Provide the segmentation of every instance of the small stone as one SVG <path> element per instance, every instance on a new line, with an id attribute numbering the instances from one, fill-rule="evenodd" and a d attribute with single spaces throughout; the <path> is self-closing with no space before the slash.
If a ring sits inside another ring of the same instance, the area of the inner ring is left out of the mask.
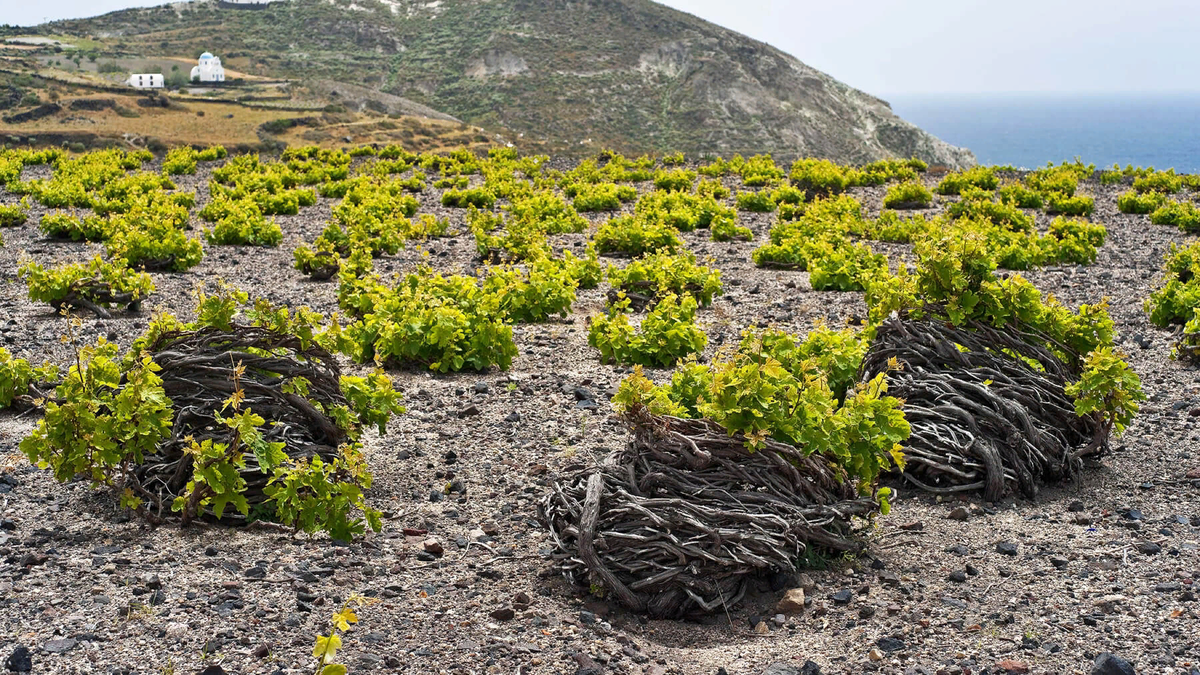
<path id="1" fill-rule="evenodd" d="M 776 611 L 783 614 L 796 614 L 802 612 L 805 606 L 805 593 L 803 588 L 794 588 L 787 591 L 779 602 L 776 607 Z"/>
<path id="2" fill-rule="evenodd" d="M 921 531 L 925 528 L 923 522 L 919 521 L 915 521 L 909 523 L 903 524 L 899 526 L 900 529 L 906 531 Z"/>
<path id="3" fill-rule="evenodd" d="M 956 583 L 963 583 L 967 580 L 967 576 L 964 570 L 955 570 L 948 575 L 947 580 Z"/>
<path id="4" fill-rule="evenodd" d="M 1009 542 L 1001 542 L 996 545 L 996 550 L 999 554 L 1016 557 L 1018 553 L 1018 548 L 1016 544 Z"/>
<path id="5" fill-rule="evenodd" d="M 485 382 L 476 382 L 474 385 L 474 389 L 475 393 L 480 394 L 485 394 L 489 393 L 489 385 Z"/>
<path id="6" fill-rule="evenodd" d="M 1111 653 L 1105 652 L 1098 655 L 1095 660 L 1091 671 L 1091 675 L 1136 675 L 1136 672 L 1131 663 L 1124 659 Z"/>
<path id="7" fill-rule="evenodd" d="M 436 556 L 441 556 L 444 552 L 443 545 L 436 538 L 430 538 L 422 541 L 422 549 L 426 552 Z"/>
<path id="8" fill-rule="evenodd" d="M 863 605 L 858 608 L 858 615 L 860 619 L 869 619 L 873 617 L 876 613 L 876 608 L 871 605 Z"/>
<path id="9" fill-rule="evenodd" d="M 873 662 L 878 662 L 884 660 L 884 654 L 880 650 L 876 648 L 871 648 L 868 653 L 868 659 Z"/>
<path id="10" fill-rule="evenodd" d="M 967 507 L 959 506 L 950 511 L 946 518 L 958 521 L 967 521 L 971 515 Z"/>
<path id="11" fill-rule="evenodd" d="M 801 573 L 797 579 L 797 586 L 807 592 L 812 592 L 815 588 L 815 582 L 811 577 L 811 576 L 805 573 Z"/>
<path id="12" fill-rule="evenodd" d="M 472 404 L 463 409 L 459 411 L 458 416 L 459 418 L 463 418 L 480 415 L 480 409 L 476 405 Z"/>
<path id="13" fill-rule="evenodd" d="M 1144 520 L 1144 514 L 1140 510 L 1131 508 L 1126 510 L 1122 512 L 1123 517 L 1129 520 Z"/>
<path id="14" fill-rule="evenodd" d="M 971 564 L 969 562 L 965 567 L 965 571 L 967 575 L 973 576 L 977 576 L 980 574 L 980 570 Z"/>
<path id="15" fill-rule="evenodd" d="M 851 602 L 853 595 L 851 590 L 847 589 L 844 589 L 832 594 L 831 598 L 836 605 L 846 605 Z"/>
<path id="16" fill-rule="evenodd" d="M 270 646 L 264 643 L 257 646 L 252 652 L 252 656 L 258 659 L 265 659 L 270 653 Z"/>
<path id="17" fill-rule="evenodd" d="M 440 490 L 434 490 L 430 492 L 429 501 L 432 503 L 440 502 L 444 496 L 443 492 Z"/>
<path id="18" fill-rule="evenodd" d="M 499 621 L 508 621 L 514 618 L 516 612 L 510 607 L 502 607 L 492 610 L 488 615 Z"/>
<path id="19" fill-rule="evenodd" d="M 1010 659 L 1006 659 L 996 663 L 996 669 L 1001 671 L 1018 675 L 1023 675 L 1030 672 L 1030 668 L 1028 664 L 1023 662 Z"/>
<path id="20" fill-rule="evenodd" d="M 5 667 L 9 672 L 20 673 L 27 673 L 32 671 L 33 665 L 31 652 L 26 646 L 17 646 L 5 661 Z"/>
<path id="21" fill-rule="evenodd" d="M 1152 542 L 1142 542 L 1137 545 L 1137 549 L 1142 553 L 1148 555 L 1153 555 L 1161 552 L 1161 547 L 1159 544 Z"/>
<path id="22" fill-rule="evenodd" d="M 181 638 L 187 635 L 189 631 L 189 627 L 186 623 L 178 622 L 169 622 L 165 627 L 165 631 L 166 637 L 173 639 Z"/>
<path id="23" fill-rule="evenodd" d="M 45 652 L 56 654 L 61 654 L 71 650 L 77 645 L 77 640 L 70 638 L 63 638 L 46 641 L 42 648 Z"/>
<path id="24" fill-rule="evenodd" d="M 1066 568 L 1070 562 L 1065 558 L 1054 556 L 1049 559 L 1050 563 L 1057 569 L 1061 570 Z"/>
<path id="25" fill-rule="evenodd" d="M 1070 502 L 1067 508 L 1068 512 L 1076 513 L 1083 512 L 1086 508 L 1084 502 L 1077 500 Z"/>
<path id="26" fill-rule="evenodd" d="M 766 635 L 770 633 L 770 629 L 768 625 L 765 621 L 759 621 L 754 628 L 754 632 L 759 635 Z"/>
<path id="27" fill-rule="evenodd" d="M 899 638 L 891 637 L 884 637 L 877 640 L 876 644 L 878 648 L 889 653 L 905 650 L 906 646 L 905 642 Z"/>

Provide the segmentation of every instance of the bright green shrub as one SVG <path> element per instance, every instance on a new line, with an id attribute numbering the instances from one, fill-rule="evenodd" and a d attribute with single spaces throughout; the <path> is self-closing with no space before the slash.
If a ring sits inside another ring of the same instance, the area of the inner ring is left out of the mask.
<path id="1" fill-rule="evenodd" d="M 881 254 L 876 254 L 866 245 L 859 243 L 836 245 L 823 241 L 818 248 L 818 253 L 809 260 L 807 268 L 810 274 L 810 282 L 814 290 L 851 291 L 860 291 L 864 289 L 866 281 L 872 277 L 880 270 L 887 271 L 887 257 Z"/>
<path id="2" fill-rule="evenodd" d="M 494 295 L 500 299 L 499 307 L 511 321 L 519 323 L 532 323 L 543 322 L 553 316 L 567 317 L 575 298 L 578 283 L 564 263 L 547 258 L 543 258 L 529 263 L 524 270 L 513 268 L 491 268 L 482 285 L 483 292 Z"/>
<path id="3" fill-rule="evenodd" d="M 1166 203 L 1168 199 L 1165 195 L 1159 192 L 1149 192 L 1141 193 L 1131 189 L 1121 194 L 1118 199 L 1117 204 L 1119 212 L 1130 214 L 1151 214 Z"/>
<path id="4" fill-rule="evenodd" d="M 526 197 L 516 198 L 506 207 L 512 221 L 527 223 L 547 234 L 577 233 L 585 230 L 589 224 L 586 218 L 582 217 L 574 208 L 555 193 L 548 191 L 542 191 Z"/>
<path id="5" fill-rule="evenodd" d="M 455 208 L 466 208 L 472 206 L 482 209 L 489 209 L 494 206 L 496 199 L 495 195 L 486 188 L 477 188 L 462 190 L 448 190 L 443 193 L 441 201 L 443 206 Z"/>
<path id="6" fill-rule="evenodd" d="M 1090 216 L 1094 209 L 1094 201 L 1091 196 L 1082 195 L 1068 196 L 1064 193 L 1049 193 L 1046 198 L 1045 207 L 1048 214 L 1059 214 L 1073 216 Z"/>
<path id="7" fill-rule="evenodd" d="M 973 187 L 985 190 L 995 190 L 999 184 L 994 168 L 980 166 L 947 174 L 939 183 L 935 190 L 940 195 L 957 195 L 967 188 Z"/>
<path id="8" fill-rule="evenodd" d="M 1132 189 L 1139 193 L 1156 193 L 1165 195 L 1178 192 L 1183 186 L 1183 178 L 1172 171 L 1156 172 L 1138 177 L 1133 181 Z"/>
<path id="9" fill-rule="evenodd" d="M 806 192 L 808 199 L 820 196 L 829 196 L 838 194 L 852 186 L 853 182 L 846 170 L 829 160 L 813 159 L 801 159 L 793 163 L 789 176 L 793 185 Z"/>
<path id="10" fill-rule="evenodd" d="M 707 266 L 698 265 L 694 254 L 687 251 L 677 253 L 662 250 L 649 253 L 632 261 L 623 268 L 608 266 L 608 281 L 615 287 L 626 293 L 636 293 L 661 298 L 671 295 L 688 295 L 695 298 L 701 306 L 711 305 L 713 297 L 722 293 L 720 270 Z"/>
<path id="11" fill-rule="evenodd" d="M 1200 231 L 1200 211 L 1190 202 L 1168 201 L 1150 214 L 1150 222 L 1159 225 L 1173 225 L 1185 232 L 1193 232 Z"/>
<path id="12" fill-rule="evenodd" d="M 781 168 L 777 166 L 769 154 L 757 155 L 745 160 L 740 169 L 744 185 L 748 187 L 762 187 L 776 184 L 785 178 L 786 172 Z"/>
<path id="13" fill-rule="evenodd" d="M 749 241 L 753 239 L 753 233 L 748 227 L 738 226 L 735 219 L 723 216 L 714 220 L 710 225 L 711 239 L 714 241 L 729 241 L 736 240 Z"/>
<path id="14" fill-rule="evenodd" d="M 695 299 L 689 295 L 682 298 L 672 294 L 665 297 L 647 314 L 636 331 L 631 324 L 626 313 L 630 301 L 623 299 L 613 304 L 607 314 L 594 316 L 589 321 L 589 345 L 600 351 L 601 361 L 664 367 L 669 367 L 682 358 L 702 351 L 707 343 L 707 337 L 695 324 L 695 316 L 698 305 Z"/>
<path id="15" fill-rule="evenodd" d="M 621 253 L 632 256 L 637 256 L 662 249 L 674 251 L 682 247 L 682 242 L 679 237 L 676 228 L 638 216 L 620 216 L 611 219 L 599 227 L 593 239 L 599 253 L 608 254 Z"/>
<path id="16" fill-rule="evenodd" d="M 189 237 L 169 223 L 151 222 L 139 227 L 119 230 L 106 242 L 106 251 L 110 257 L 124 259 L 133 267 L 181 272 L 197 265 L 203 259 L 203 248 L 199 241 Z"/>
<path id="17" fill-rule="evenodd" d="M 33 367 L 24 359 L 16 358 L 6 349 L 0 346 L 0 409 L 11 407 L 16 400 L 31 395 L 31 385 L 39 385 L 43 383 L 51 382 L 57 379 L 57 368 L 48 363 L 40 367 Z"/>
<path id="18" fill-rule="evenodd" d="M 776 207 L 776 203 L 773 194 L 769 191 L 764 190 L 757 192 L 753 192 L 741 191 L 737 193 L 736 199 L 737 209 L 740 211 L 745 211 L 761 213 L 767 213 L 775 211 Z"/>
<path id="19" fill-rule="evenodd" d="M 684 169 L 677 169 L 669 171 L 659 171 L 654 174 L 654 184 L 657 189 L 670 192 L 690 192 L 697 177 L 696 172 Z"/>
<path id="20" fill-rule="evenodd" d="M 1151 293 L 1145 304 L 1145 310 L 1149 315 L 1153 324 L 1164 328 L 1172 324 L 1186 324 L 1194 318 L 1200 305 L 1200 243 L 1193 243 L 1185 248 L 1172 243 L 1165 259 L 1163 285 Z"/>
<path id="21" fill-rule="evenodd" d="M 682 192 L 669 192 L 655 191 L 646 194 L 638 200 L 634 210 L 635 216 L 683 231 L 689 232 L 699 228 L 709 227 L 715 219 L 725 217 L 737 219 L 737 211 L 721 204 L 714 198 Z"/>
<path id="22" fill-rule="evenodd" d="M 182 146 L 169 150 L 163 162 L 163 171 L 169 175 L 195 175 L 197 168 L 198 153 L 190 147 Z"/>
<path id="23" fill-rule="evenodd" d="M 253 201 L 245 200 L 237 202 L 231 202 L 223 215 L 212 228 L 204 231 L 204 235 L 210 243 L 218 245 L 252 245 L 275 246 L 282 242 L 283 235 L 280 227 L 273 220 L 267 221 Z"/>
<path id="24" fill-rule="evenodd" d="M 370 276 L 358 281 L 363 287 L 355 307 L 343 304 L 343 308 L 362 316 L 361 320 L 346 328 L 341 342 L 343 350 L 360 362 L 419 363 L 439 372 L 468 370 L 483 371 L 494 365 L 506 370 L 517 354 L 506 312 L 501 305 L 503 298 L 483 290 L 474 278 L 462 276 L 444 277 L 425 268 L 402 277 L 394 288 L 385 287 Z"/>
<path id="25" fill-rule="evenodd" d="M 13 227 L 18 226 L 26 222 L 27 218 L 27 211 L 24 205 L 0 205 L 0 227 Z"/>
<path id="26" fill-rule="evenodd" d="M 1042 194 L 1037 191 L 1030 189 L 1019 183 L 1013 182 L 1003 186 L 996 192 L 1000 202 L 1024 209 L 1041 209 L 1045 203 Z"/>
<path id="27" fill-rule="evenodd" d="M 889 188 L 884 199 L 883 207 L 894 209 L 916 209 L 927 208 L 932 204 L 933 194 L 920 183 L 916 182 L 904 182 Z"/>
<path id="28" fill-rule="evenodd" d="M 580 185 L 573 195 L 567 195 L 573 197 L 572 205 L 576 211 L 583 212 L 612 211 L 619 209 L 622 203 L 636 199 L 637 193 L 636 189 L 631 186 L 607 183 Z"/>
<path id="29" fill-rule="evenodd" d="M 84 306 L 90 308 L 94 306 L 108 307 L 114 304 L 135 305 L 154 291 L 154 285 L 149 274 L 136 272 L 129 269 L 124 260 L 115 260 L 110 263 L 97 256 L 86 263 L 76 263 L 47 268 L 30 259 L 24 260 L 18 270 L 18 275 L 28 284 L 28 295 L 31 301 L 47 303 L 56 308 Z"/>

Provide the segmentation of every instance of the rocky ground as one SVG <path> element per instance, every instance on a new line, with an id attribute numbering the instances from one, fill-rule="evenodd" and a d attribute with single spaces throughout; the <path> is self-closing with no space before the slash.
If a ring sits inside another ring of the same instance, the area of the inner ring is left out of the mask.
<path id="1" fill-rule="evenodd" d="M 1071 306 L 1108 297 L 1122 342 L 1151 397 L 1138 420 L 1080 483 L 1046 489 L 1035 499 L 938 501 L 899 486 L 901 497 L 869 533 L 871 556 L 835 562 L 796 578 L 771 578 L 736 609 L 698 622 L 650 621 L 574 592 L 548 565 L 548 539 L 536 520 L 538 501 L 558 474 L 604 457 L 628 438 L 606 401 L 626 369 L 602 365 L 586 343 L 586 319 L 603 308 L 604 288 L 581 292 L 572 317 L 542 325 L 515 328 L 521 354 L 509 372 L 435 375 L 417 370 L 394 372 L 409 410 L 367 448 L 376 479 L 369 500 L 386 513 L 384 530 L 345 546 L 262 527 L 234 529 L 214 525 L 150 527 L 117 511 L 112 497 L 92 492 L 84 482 L 61 485 L 26 462 L 16 446 L 36 422 L 35 415 L 0 412 L 0 659 L 44 673 L 312 673 L 311 643 L 351 592 L 378 598 L 346 636 L 343 654 L 352 672 L 637 674 L 938 673 L 1089 673 L 1098 653 L 1114 652 L 1144 673 L 1200 673 L 1200 619 L 1193 586 L 1200 578 L 1200 382 L 1195 371 L 1170 359 L 1170 334 L 1151 327 L 1142 309 L 1169 244 L 1187 239 L 1180 232 L 1115 212 L 1118 189 L 1087 183 L 1110 235 L 1094 267 L 1050 267 L 1026 275 Z M 684 235 L 693 252 L 716 259 L 727 290 L 701 317 L 713 350 L 749 325 L 770 323 L 803 333 L 819 318 L 839 323 L 866 311 L 859 293 L 811 292 L 805 273 L 758 270 L 749 262 L 754 243 L 713 244 L 704 231 Z M 153 304 L 188 316 L 193 286 L 220 278 L 270 300 L 334 311 L 335 285 L 307 282 L 291 268 L 291 249 L 319 233 L 332 205 L 325 199 L 297 216 L 279 218 L 286 240 L 279 249 L 209 248 L 204 263 L 185 274 L 156 274 Z M 46 307 L 30 304 L 15 271 L 22 250 L 44 262 L 84 259 L 91 246 L 39 240 L 36 207 L 28 224 L 4 231 L 0 266 L 0 343 L 30 361 L 68 361 L 64 322 Z M 379 262 L 382 271 L 405 271 L 428 253 L 436 267 L 453 272 L 473 267 L 473 240 L 463 233 Z M 83 319 L 83 337 L 104 335 L 126 346 L 146 325 L 148 313 Z M 207 170 L 180 183 L 206 199 Z M 760 239 L 769 229 L 770 217 L 742 215 Z M 877 211 L 883 189 L 867 189 L 857 195 Z M 462 218 L 440 208 L 432 190 L 421 210 Z M 874 244 L 899 261 L 908 247 Z M 557 243 L 582 248 L 585 235 L 565 235 Z M 444 497 L 442 487 L 458 480 L 464 490 Z M 776 607 L 790 587 L 791 612 Z"/>

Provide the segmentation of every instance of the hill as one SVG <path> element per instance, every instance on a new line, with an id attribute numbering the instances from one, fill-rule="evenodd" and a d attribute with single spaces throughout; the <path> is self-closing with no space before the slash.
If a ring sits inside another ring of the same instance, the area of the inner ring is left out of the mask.
<path id="1" fill-rule="evenodd" d="M 37 29 L 45 33 L 93 38 L 121 54 L 197 54 L 205 50 L 220 54 L 227 64 L 251 75 L 370 88 L 436 110 L 473 125 L 511 130 L 525 149 L 576 155 L 608 146 L 624 152 L 773 153 L 778 157 L 823 156 L 846 162 L 864 162 L 891 156 L 917 156 L 933 164 L 957 167 L 975 163 L 969 151 L 951 146 L 897 117 L 886 102 L 844 84 L 773 47 L 647 0 L 438 0 L 291 0 L 257 11 L 223 9 L 210 0 L 128 10 L 88 19 L 55 22 Z M 336 86 L 321 89 L 340 95 Z"/>

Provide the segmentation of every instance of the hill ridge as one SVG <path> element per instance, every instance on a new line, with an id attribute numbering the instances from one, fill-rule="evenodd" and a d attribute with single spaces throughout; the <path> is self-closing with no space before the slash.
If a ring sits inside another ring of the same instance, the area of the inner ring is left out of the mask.
<path id="1" fill-rule="evenodd" d="M 814 155 L 849 163 L 915 155 L 932 164 L 958 168 L 975 163 L 969 151 L 949 145 L 896 116 L 885 101 L 843 83 L 772 46 L 678 10 L 643 0 L 289 0 L 255 11 L 220 9 L 214 0 L 199 0 L 151 8 L 123 10 L 94 18 L 54 22 L 43 28 L 58 33 L 119 37 L 128 50 L 185 53 L 199 49 L 221 53 L 246 72 L 311 81 L 334 80 L 395 95 L 471 124 L 512 130 L 525 149 L 577 155 L 607 146 L 623 152 L 770 153 L 782 159 Z"/>

